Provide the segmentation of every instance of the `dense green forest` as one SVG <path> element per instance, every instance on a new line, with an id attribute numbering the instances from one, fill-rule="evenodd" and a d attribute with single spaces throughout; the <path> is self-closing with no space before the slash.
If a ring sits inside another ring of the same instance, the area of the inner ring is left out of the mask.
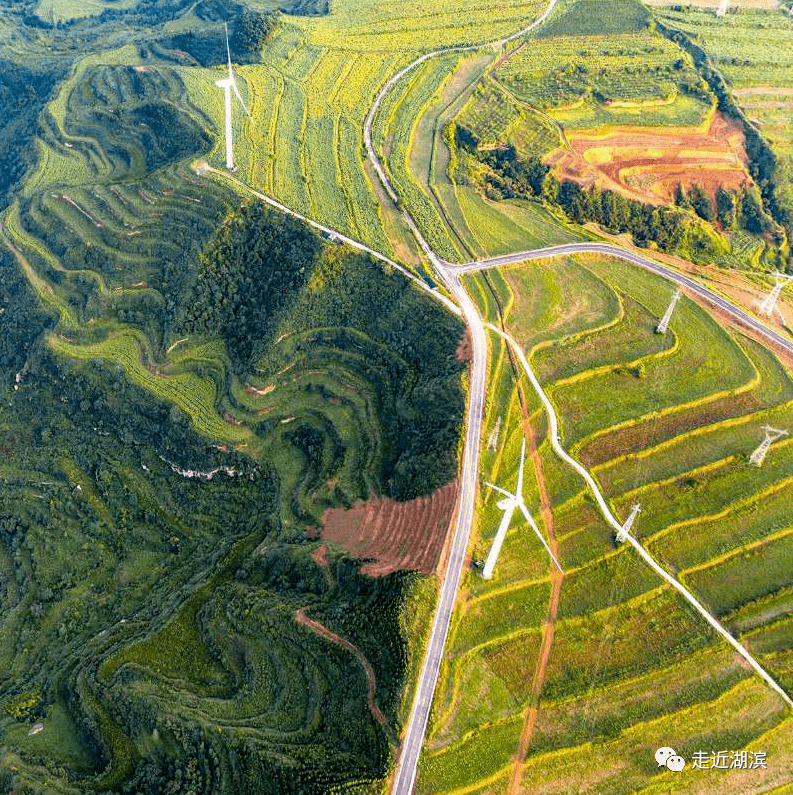
<path id="1" fill-rule="evenodd" d="M 91 361 L 79 366 L 51 355 L 42 335 L 51 324 L 8 256 L 3 258 L 3 417 L 0 428 L 4 457 L 0 518 L 0 601 L 4 618 L 0 654 L 9 674 L 0 686 L 0 769 L 15 769 L 3 792 L 39 792 L 45 769 L 75 792 L 321 793 L 352 780 L 373 780 L 384 774 L 389 757 L 386 734 L 367 711 L 363 673 L 351 654 L 322 641 L 293 620 L 300 608 L 365 649 L 380 681 L 379 705 L 393 723 L 404 682 L 406 652 L 398 614 L 413 575 L 399 574 L 375 580 L 359 575 L 355 563 L 332 556 L 326 573 L 309 557 L 316 544 L 282 523 L 285 484 L 272 462 L 219 448 L 193 430 L 186 416 L 127 381 L 119 367 Z M 363 258 L 337 251 L 318 260 L 320 245 L 303 227 L 252 208 L 225 228 L 249 234 L 244 218 L 256 218 L 258 233 L 286 237 L 285 226 L 306 246 L 298 260 L 315 280 L 283 308 L 281 320 L 296 331 L 335 319 L 334 340 L 340 357 L 352 333 L 377 336 L 382 366 L 395 356 L 403 363 L 401 396 L 386 394 L 387 380 L 378 380 L 376 389 L 383 428 L 382 490 L 422 493 L 435 484 L 422 470 L 427 464 L 438 480 L 452 476 L 461 416 L 460 363 L 453 354 L 461 333 L 458 320 L 425 327 L 422 320 L 445 320 L 415 289 Z M 325 442 L 310 417 L 283 437 L 294 445 L 296 459 L 311 462 L 310 447 Z M 259 355 L 271 367 L 288 354 L 271 343 Z M 221 467 L 224 473 L 210 479 L 184 477 L 175 469 L 208 472 Z M 41 720 L 42 734 L 28 739 L 28 729 Z M 211 258 L 219 241 L 210 238 L 205 255 Z M 439 373 L 416 368 L 424 357 Z M 256 431 L 266 439 L 273 429 L 264 422 Z M 440 455 L 446 471 L 426 459 Z M 360 301 L 351 291 L 366 290 Z"/>
<path id="2" fill-rule="evenodd" d="M 299 222 L 239 199 L 223 182 L 197 176 L 191 162 L 211 145 L 210 125 L 191 104 L 169 52 L 182 48 L 203 64 L 226 61 L 215 40 L 185 33 L 195 18 L 210 28 L 228 20 L 236 60 L 254 60 L 278 18 L 226 0 L 142 0 L 132 7 L 56 23 L 37 15 L 33 1 L 7 8 L 18 46 L 35 47 L 29 71 L 9 68 L 0 92 L 4 112 L 0 300 L 0 670 L 0 795 L 54 792 L 87 795 L 205 793 L 288 795 L 371 791 L 388 770 L 409 661 L 402 612 L 417 588 L 418 576 L 407 571 L 375 579 L 359 574 L 360 562 L 328 549 L 326 566 L 313 559 L 323 510 L 380 494 L 409 500 L 453 479 L 463 412 L 461 322 L 381 263 L 327 242 Z M 355 656 L 297 621 L 298 610 L 356 644 L 373 666 L 384 727 L 369 710 L 365 673 Z M 158 64 L 156 70 L 115 64 L 73 68 L 80 57 L 128 43 Z M 54 168 L 31 187 L 23 178 L 37 172 L 37 139 L 80 171 L 79 181 Z M 63 98 L 63 118 L 45 108 L 66 78 L 74 85 Z M 317 14 L 327 7 L 311 2 L 283 9 Z"/>

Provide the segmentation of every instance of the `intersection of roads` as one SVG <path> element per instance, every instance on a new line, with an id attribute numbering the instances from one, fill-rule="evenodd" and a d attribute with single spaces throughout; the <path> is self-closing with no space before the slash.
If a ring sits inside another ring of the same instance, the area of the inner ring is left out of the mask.
<path id="1" fill-rule="evenodd" d="M 459 281 L 461 274 L 542 259 L 579 254 L 603 254 L 616 257 L 668 279 L 748 328 L 774 346 L 793 355 L 793 340 L 770 328 L 755 317 L 695 280 L 646 256 L 612 244 L 593 242 L 573 243 L 519 252 L 462 264 L 449 263 L 436 255 L 407 209 L 402 211 L 403 219 L 441 282 L 448 290 L 453 300 L 427 285 L 405 268 L 379 252 L 337 230 L 326 227 L 294 211 L 229 174 L 199 163 L 199 174 L 208 171 L 224 177 L 268 204 L 308 223 L 330 238 L 366 252 L 398 270 L 464 320 L 470 332 L 472 345 L 472 359 L 465 442 L 460 477 L 461 485 L 459 506 L 448 560 L 421 670 L 391 789 L 392 795 L 411 795 L 414 786 L 422 747 L 466 555 L 473 519 L 479 476 L 479 456 L 487 371 L 487 349 L 486 326 L 475 305 Z M 373 121 L 385 96 L 401 78 L 427 59 L 451 52 L 482 49 L 475 46 L 449 48 L 428 53 L 418 58 L 391 78 L 378 95 L 366 119 L 363 134 L 368 157 L 385 191 L 395 204 L 400 200 L 372 143 L 371 130 Z M 509 37 L 484 46 L 499 47 L 524 35 L 545 20 L 555 7 L 557 0 L 551 0 L 545 11 L 534 23 Z M 584 477 L 610 523 L 617 523 L 588 473 L 571 458 L 570 462 Z M 633 538 L 628 537 L 639 553 L 657 572 L 679 590 L 679 583 L 662 570 Z M 750 663 L 771 687 L 790 705 L 791 699 L 752 658 Z M 730 635 L 728 639 L 747 660 L 751 655 Z M 716 620 L 703 608 L 698 611 L 712 624 Z M 524 353 L 517 346 L 516 352 L 524 362 Z M 534 377 L 526 361 L 527 376 Z M 500 330 L 490 326 L 491 331 L 504 335 Z M 727 637 L 726 630 L 715 628 Z M 508 343 L 518 346 L 510 337 Z"/>

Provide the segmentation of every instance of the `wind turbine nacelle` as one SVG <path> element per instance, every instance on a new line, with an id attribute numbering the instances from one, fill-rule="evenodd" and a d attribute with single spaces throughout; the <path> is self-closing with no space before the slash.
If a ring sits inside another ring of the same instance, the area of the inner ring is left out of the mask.
<path id="1" fill-rule="evenodd" d="M 232 88 L 235 82 L 230 78 L 225 78 L 214 82 L 217 87 L 227 89 Z"/>
<path id="2" fill-rule="evenodd" d="M 518 501 L 513 497 L 507 497 L 498 502 L 497 506 L 500 510 L 505 511 L 516 506 Z"/>

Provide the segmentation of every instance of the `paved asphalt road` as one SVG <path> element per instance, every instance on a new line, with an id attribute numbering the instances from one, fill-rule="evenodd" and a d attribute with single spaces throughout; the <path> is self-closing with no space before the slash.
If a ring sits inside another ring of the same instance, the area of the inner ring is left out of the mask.
<path id="1" fill-rule="evenodd" d="M 392 795 L 410 795 L 413 789 L 431 707 L 462 571 L 464 566 L 474 509 L 478 477 L 480 441 L 487 372 L 487 343 L 484 325 L 474 304 L 459 282 L 459 277 L 432 255 L 433 263 L 438 273 L 461 306 L 472 337 L 473 357 L 466 428 L 466 436 L 461 473 L 461 488 L 457 519 L 445 576 L 440 591 L 439 598 L 407 728 L 400 751 L 397 771 L 391 790 Z"/>
<path id="2" fill-rule="evenodd" d="M 634 252 L 610 244 L 586 242 L 562 245 L 505 255 L 485 260 L 458 265 L 443 262 L 447 268 L 461 272 L 482 270 L 525 261 L 579 253 L 601 253 L 613 256 L 644 268 L 684 287 L 720 309 L 786 351 L 793 354 L 793 340 L 773 330 L 750 314 L 688 276 L 681 274 L 673 269 Z"/>
<path id="3" fill-rule="evenodd" d="M 472 340 L 472 362 L 466 430 L 466 441 L 462 463 L 460 500 L 453 540 L 417 688 L 399 756 L 396 773 L 391 789 L 391 795 L 412 795 L 418 765 L 463 566 L 472 524 L 478 476 L 479 451 L 487 369 L 487 341 L 483 322 L 476 307 L 460 283 L 458 274 L 435 254 L 408 212 L 404 209 L 403 217 L 421 248 L 462 309 Z M 419 57 L 390 79 L 378 95 L 364 123 L 364 141 L 368 156 L 384 188 L 393 201 L 398 204 L 398 198 L 372 142 L 371 130 L 374 119 L 386 94 L 404 75 L 427 59 L 450 52 L 481 49 L 477 47 L 459 47 L 440 50 Z M 555 7 L 557 0 L 549 0 L 547 7 L 539 18 L 515 34 L 490 45 L 497 49 L 542 24 Z"/>

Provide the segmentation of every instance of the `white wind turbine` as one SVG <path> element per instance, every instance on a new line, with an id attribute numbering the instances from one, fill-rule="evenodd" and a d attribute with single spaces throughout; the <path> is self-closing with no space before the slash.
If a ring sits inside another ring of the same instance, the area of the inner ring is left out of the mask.
<path id="1" fill-rule="evenodd" d="M 490 483 L 485 484 L 505 497 L 497 505 L 504 513 L 498 530 L 483 570 L 483 577 L 489 580 L 492 576 L 494 567 L 511 521 L 515 508 L 520 508 L 526 519 L 559 570 L 564 571 L 547 543 L 525 505 L 522 492 L 526 442 L 524 438 L 522 446 L 516 493 L 512 494 L 501 488 Z"/>
<path id="2" fill-rule="evenodd" d="M 228 60 L 228 68 L 229 72 L 228 77 L 221 80 L 216 81 L 215 85 L 224 89 L 225 93 L 225 132 L 226 166 L 229 171 L 236 171 L 233 160 L 233 140 L 231 114 L 231 91 L 233 91 L 248 116 L 250 116 L 249 112 L 241 96 L 235 81 L 232 69 L 229 44 L 227 23 L 224 23 L 225 28 Z"/>

